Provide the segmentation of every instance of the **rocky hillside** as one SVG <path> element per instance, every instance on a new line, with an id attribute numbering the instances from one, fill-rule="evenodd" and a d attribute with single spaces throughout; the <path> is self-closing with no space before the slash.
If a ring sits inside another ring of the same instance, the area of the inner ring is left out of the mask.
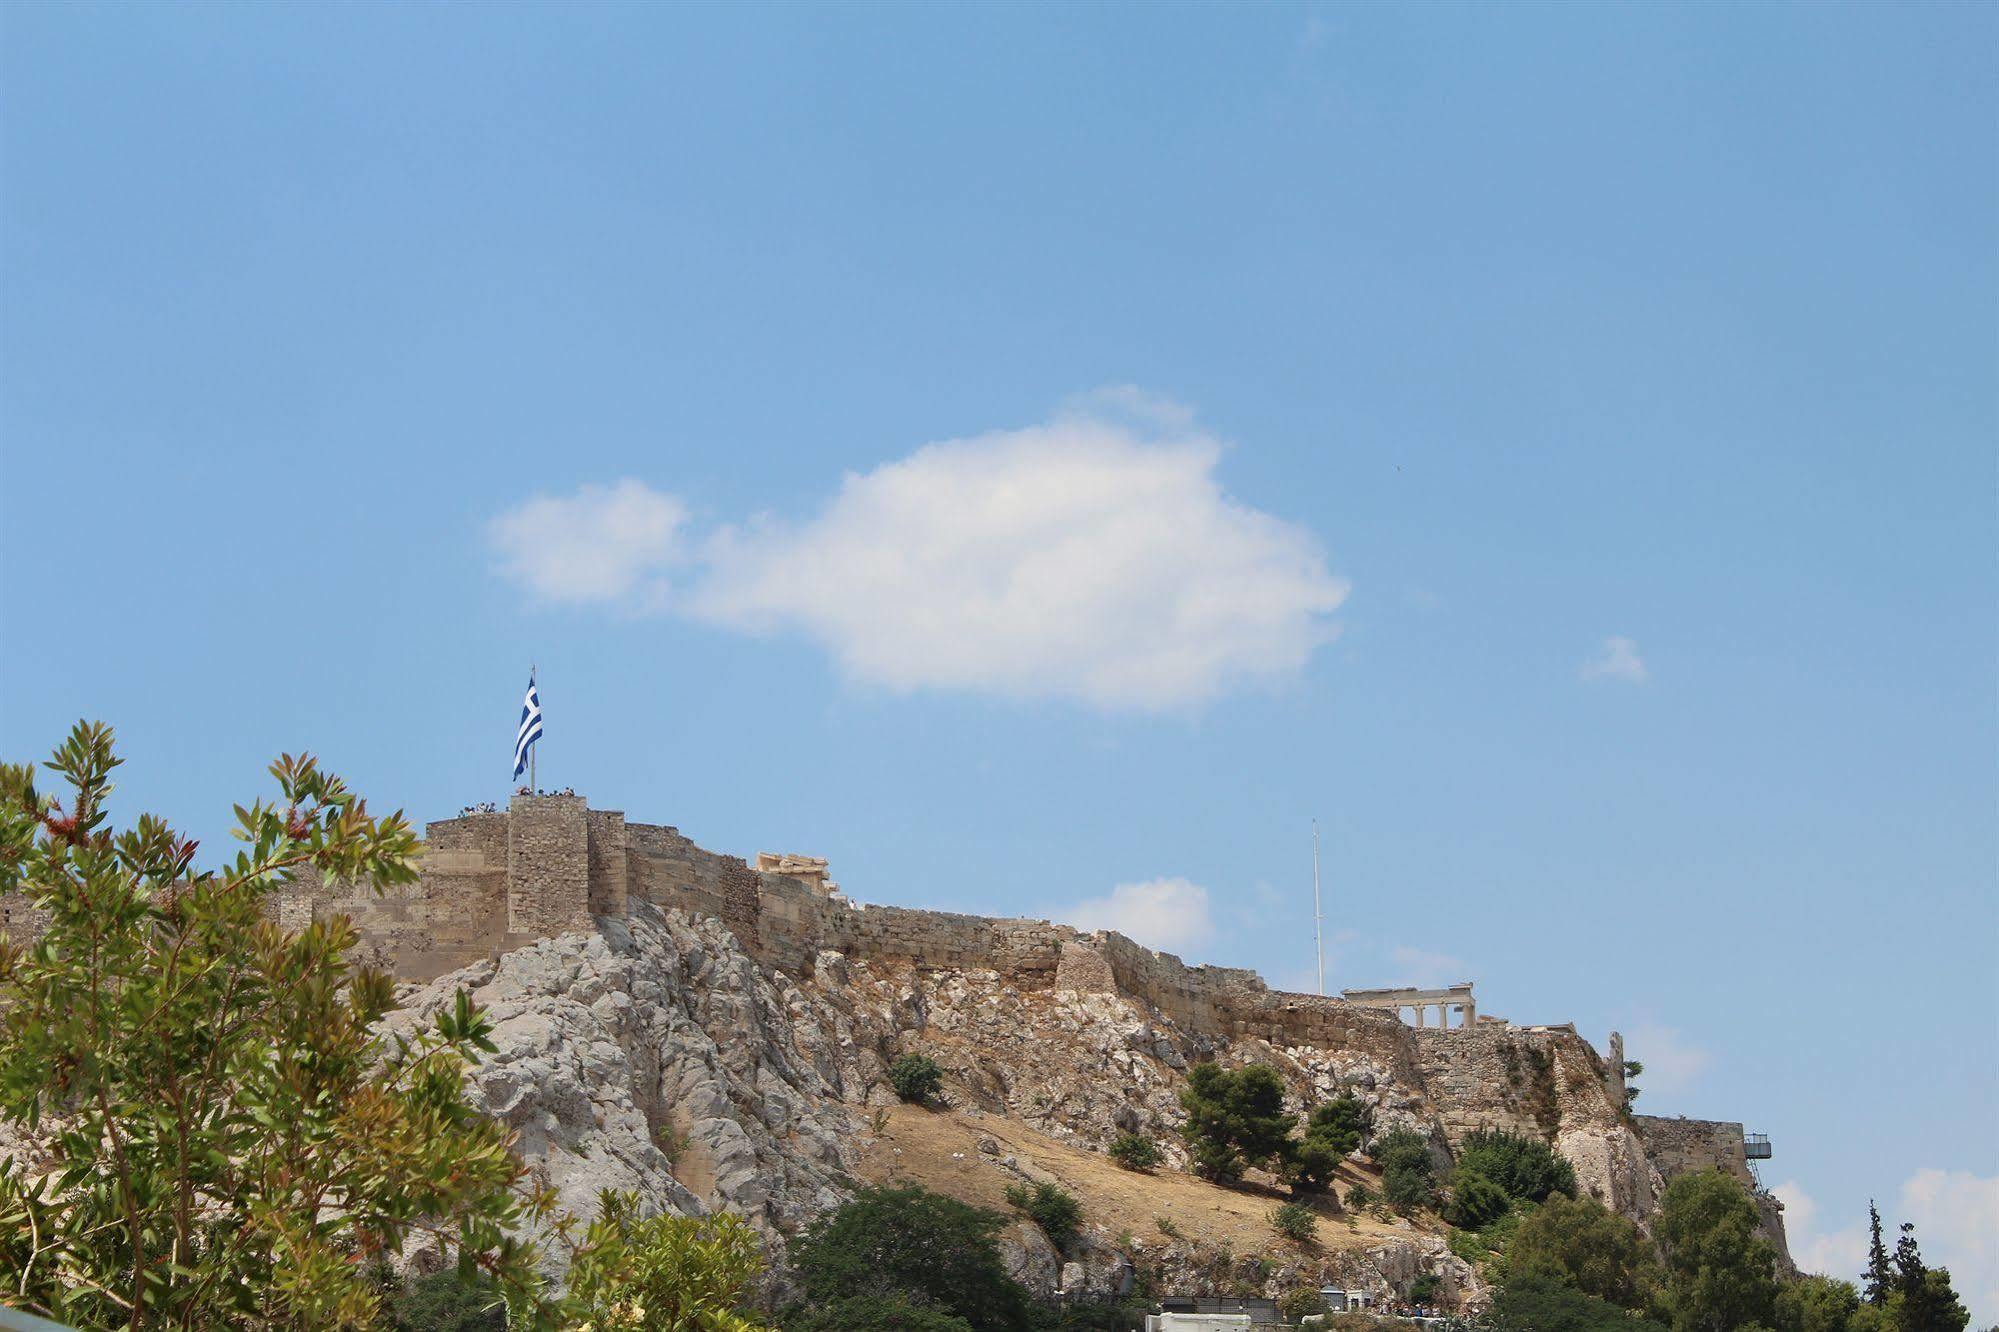
<path id="1" fill-rule="evenodd" d="M 1388 1016 L 1316 1045 L 1251 1033 L 1223 1036 L 1189 1029 L 1148 1002 L 1064 965 L 1052 984 L 1020 985 L 999 972 L 826 950 L 789 969 L 759 959 L 719 918 L 633 902 L 627 915 L 539 941 L 407 990 L 396 1024 L 427 1023 L 462 985 L 491 1010 L 498 1049 L 475 1073 L 479 1096 L 518 1130 L 523 1153 L 546 1170 L 573 1210 L 591 1212 L 599 1188 L 635 1189 L 655 1206 L 687 1212 L 726 1207 L 752 1217 L 777 1247 L 865 1180 L 910 1179 L 1002 1209 L 1005 1185 L 1022 1179 L 1054 1178 L 1083 1201 L 1087 1233 L 1079 1268 L 1064 1275 L 1045 1240 L 1023 1223 L 1007 1241 L 1018 1275 L 1043 1292 L 1080 1281 L 1099 1292 L 1119 1289 L 1135 1266 L 1162 1284 L 1271 1294 L 1324 1276 L 1392 1290 L 1427 1269 L 1451 1291 L 1476 1295 L 1475 1277 L 1432 1230 L 1364 1215 L 1322 1219 L 1315 1248 L 1283 1244 L 1268 1227 L 1279 1192 L 1213 1187 L 1182 1171 L 1177 1094 L 1194 1061 L 1263 1062 L 1280 1069 L 1301 1104 L 1350 1089 L 1372 1103 L 1382 1124 L 1406 1123 L 1430 1135 L 1441 1150 L 1481 1123 L 1524 1129 L 1554 1140 L 1592 1193 L 1641 1220 L 1654 1208 L 1660 1182 L 1623 1115 L 1615 1073 L 1574 1033 L 1484 1024 L 1456 1031 L 1413 1031 Z M 911 1050 L 931 1054 L 947 1072 L 939 1109 L 902 1108 L 885 1084 L 888 1062 Z M 1127 1128 L 1153 1133 L 1170 1158 L 1154 1176 L 1119 1171 L 1101 1152 Z M 1341 1190 L 1368 1177 L 1355 1161 Z"/>

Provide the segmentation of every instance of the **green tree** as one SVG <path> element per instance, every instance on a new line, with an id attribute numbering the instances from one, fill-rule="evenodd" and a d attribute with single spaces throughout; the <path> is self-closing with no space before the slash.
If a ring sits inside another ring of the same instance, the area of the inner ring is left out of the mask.
<path id="1" fill-rule="evenodd" d="M 1504 1190 L 1481 1175 L 1460 1169 L 1455 1176 L 1444 1211 L 1445 1219 L 1452 1225 L 1468 1230 L 1479 1230 L 1506 1213 L 1512 1204 Z"/>
<path id="2" fill-rule="evenodd" d="M 1009 1276 L 994 1239 L 1008 1223 L 1000 1214 L 964 1204 L 914 1185 L 865 1189 L 821 1221 L 792 1249 L 793 1266 L 809 1307 L 860 1297 L 904 1296 L 912 1304 L 925 1305 L 962 1319 L 976 1332 L 1025 1332 L 1030 1325 L 1027 1292 Z"/>
<path id="3" fill-rule="evenodd" d="M 1961 1332 L 1969 1322 L 1969 1314 L 1954 1292 L 1947 1269 L 1928 1267 L 1921 1258 L 1912 1223 L 1903 1222 L 1893 1258 L 1893 1283 L 1890 1306 L 1898 1332 Z"/>
<path id="4" fill-rule="evenodd" d="M 1511 1199 L 1539 1202 L 1555 1193 L 1576 1196 L 1574 1167 L 1545 1141 L 1524 1135 L 1480 1128 L 1468 1135 L 1458 1147 L 1457 1169 L 1481 1175 L 1503 1189 Z"/>
<path id="5" fill-rule="evenodd" d="M 905 1102 L 920 1104 L 926 1101 L 939 1090 L 942 1080 L 942 1069 L 930 1056 L 922 1054 L 905 1054 L 893 1062 L 888 1071 L 888 1078 L 897 1096 Z"/>
<path id="6" fill-rule="evenodd" d="M 1626 1310 L 1547 1277 L 1515 1277 L 1507 1281 L 1494 1298 L 1487 1314 L 1487 1326 L 1494 1332 L 1667 1332 L 1660 1323 L 1630 1315 Z"/>
<path id="7" fill-rule="evenodd" d="M 729 1212 L 701 1217 L 641 1214 L 637 1194 L 606 1191 L 600 1195 L 600 1211 L 574 1256 L 567 1280 L 566 1314 L 572 1321 L 585 1320 L 592 1332 L 763 1332 L 763 1325 L 737 1308 L 763 1268 L 761 1245 L 752 1227 Z"/>
<path id="8" fill-rule="evenodd" d="M 1383 1170 L 1383 1198 L 1389 1205 L 1405 1212 L 1434 1205 L 1436 1198 L 1434 1178 L 1434 1161 L 1427 1138 L 1409 1129 L 1400 1128 L 1378 1136 L 1369 1147 L 1369 1153 Z"/>
<path id="9" fill-rule="evenodd" d="M 1188 1120 L 1181 1129 L 1199 1174 L 1216 1181 L 1237 1180 L 1247 1166 L 1283 1165 L 1289 1154 L 1295 1118 L 1285 1110 L 1283 1081 L 1271 1067 L 1253 1064 L 1232 1071 L 1210 1062 L 1195 1065 L 1189 1072 L 1187 1085 L 1179 1095 Z"/>
<path id="10" fill-rule="evenodd" d="M 1657 1301 L 1664 1275 L 1651 1244 L 1632 1222 L 1612 1212 L 1595 1199 L 1554 1194 L 1521 1221 L 1506 1249 L 1509 1274 L 1514 1278 L 1541 1278 L 1563 1282 L 1593 1297 L 1627 1310 L 1649 1310 Z"/>
<path id="11" fill-rule="evenodd" d="M 1869 1254 L 1864 1277 L 1864 1297 L 1870 1305 L 1885 1306 L 1894 1283 L 1894 1272 L 1883 1239 L 1881 1219 L 1873 1199 L 1869 1201 L 1869 1227 L 1870 1231 Z"/>
<path id="12" fill-rule="evenodd" d="M 1136 1171 L 1147 1171 L 1157 1166 L 1162 1158 L 1161 1150 L 1151 1138 L 1137 1132 L 1127 1132 L 1119 1135 L 1107 1149 L 1107 1153 L 1114 1162 L 1126 1169 Z"/>
<path id="13" fill-rule="evenodd" d="M 273 895 L 302 871 L 393 886 L 413 880 L 414 833 L 400 815 L 380 818 L 310 758 L 285 756 L 271 767 L 278 797 L 235 811 L 245 848 L 220 872 L 195 869 L 196 846 L 151 814 L 113 832 L 104 813 L 117 760 L 109 728 L 79 722 L 47 766 L 68 786 L 67 808 L 37 786 L 33 767 L 0 764 L 0 892 L 25 894 L 47 922 L 30 947 L 0 940 L 0 1112 L 20 1146 L 0 1162 L 0 1260 L 15 1302 L 81 1328 L 359 1328 L 376 1321 L 381 1295 L 370 1277 L 373 1261 L 420 1234 L 455 1252 L 464 1270 L 485 1269 L 525 1318 L 536 1286 L 530 1250 L 506 1232 L 546 1214 L 553 1194 L 527 1189 L 507 1131 L 464 1100 L 464 1072 L 490 1044 L 486 1019 L 463 995 L 427 1035 L 386 1045 L 372 1029 L 395 1002 L 390 977 L 349 963 L 357 934 L 343 917 L 287 931 L 270 919 Z"/>
<path id="14" fill-rule="evenodd" d="M 1010 1185 L 1005 1194 L 1008 1203 L 1028 1216 L 1043 1232 L 1058 1251 L 1067 1252 L 1081 1224 L 1081 1206 L 1074 1196 L 1050 1182 L 1042 1181 L 1031 1186 Z"/>
<path id="15" fill-rule="evenodd" d="M 1665 1249 L 1669 1300 L 1675 1332 L 1731 1332 L 1746 1325 L 1768 1323 L 1775 1301 L 1774 1253 L 1755 1233 L 1760 1219 L 1746 1191 L 1735 1179 L 1717 1170 L 1681 1175 L 1668 1185 L 1655 1230 Z"/>
<path id="16" fill-rule="evenodd" d="M 1861 1303 L 1858 1292 L 1852 1283 L 1825 1276 L 1808 1276 L 1786 1283 L 1778 1291 L 1774 1308 L 1774 1324 L 1779 1332 L 1851 1332 L 1851 1325 Z"/>
<path id="17" fill-rule="evenodd" d="M 784 1320 L 785 1332 L 973 1332 L 972 1324 L 953 1314 L 917 1301 L 902 1293 L 855 1296 L 793 1311 Z"/>
<path id="18" fill-rule="evenodd" d="M 1289 1149 L 1286 1174 L 1295 1189 L 1302 1191 L 1320 1191 L 1329 1186 L 1342 1162 L 1359 1146 L 1371 1124 L 1371 1113 L 1363 1102 L 1349 1093 L 1315 1107 L 1305 1125 L 1303 1137 Z"/>

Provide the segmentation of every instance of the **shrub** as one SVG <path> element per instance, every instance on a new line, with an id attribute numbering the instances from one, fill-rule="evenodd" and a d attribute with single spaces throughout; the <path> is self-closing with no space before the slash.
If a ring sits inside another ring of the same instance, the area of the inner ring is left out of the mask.
<path id="1" fill-rule="evenodd" d="M 1433 1303 L 1440 1286 L 1439 1278 L 1433 1273 L 1425 1272 L 1418 1275 L 1411 1283 L 1407 1297 L 1410 1302 L 1421 1305 Z"/>
<path id="2" fill-rule="evenodd" d="M 506 1309 L 499 1289 L 482 1276 L 467 1281 L 454 1268 L 408 1278 L 388 1301 L 386 1332 L 506 1332 Z"/>
<path id="3" fill-rule="evenodd" d="M 1155 1226 L 1160 1233 L 1169 1238 L 1176 1239 L 1183 1238 L 1182 1233 L 1170 1216 L 1162 1214 L 1155 1216 L 1154 1221 Z"/>
<path id="4" fill-rule="evenodd" d="M 1080 1204 L 1073 1196 L 1052 1183 L 1038 1182 L 1031 1188 L 1024 1185 L 1009 1185 L 1005 1195 L 1008 1203 L 1028 1216 L 1038 1226 L 1057 1249 L 1066 1252 L 1079 1226 L 1081 1218 Z"/>
<path id="5" fill-rule="evenodd" d="M 1271 1214 L 1270 1221 L 1273 1228 L 1281 1236 L 1299 1243 L 1311 1243 L 1317 1236 L 1317 1217 L 1313 1210 L 1303 1202 L 1293 1201 L 1281 1205 Z"/>
<path id="6" fill-rule="evenodd" d="M 601 1332 L 763 1332 L 763 1325 L 735 1311 L 763 1269 L 762 1246 L 755 1231 L 742 1218 L 727 1212 L 701 1217 L 639 1214 L 637 1194 L 606 1191 L 601 1196 L 601 1211 L 572 1262 L 567 1279 L 570 1316 Z"/>
<path id="7" fill-rule="evenodd" d="M 1450 1196 L 1444 1209 L 1445 1219 L 1452 1225 L 1468 1230 L 1479 1230 L 1506 1213 L 1512 1202 L 1501 1187 L 1479 1174 L 1470 1172 L 1461 1167 L 1454 1178 Z"/>
<path id="8" fill-rule="evenodd" d="M 1349 1210 L 1359 1210 L 1367 1208 L 1376 1201 L 1375 1192 L 1364 1182 L 1354 1184 L 1345 1194 L 1344 1203 Z"/>
<path id="9" fill-rule="evenodd" d="M 1126 1132 L 1115 1139 L 1107 1150 L 1112 1161 L 1129 1170 L 1144 1171 L 1157 1167 L 1162 1158 L 1161 1150 L 1151 1138 L 1135 1132 Z"/>
<path id="10" fill-rule="evenodd" d="M 1284 1109 L 1284 1085 L 1275 1070 L 1255 1064 L 1227 1071 L 1212 1062 L 1195 1065 L 1189 1072 L 1187 1086 L 1179 1094 L 1188 1118 L 1182 1129 L 1199 1175 L 1223 1182 L 1239 1179 L 1245 1167 L 1281 1163 L 1289 1152 L 1295 1118 Z"/>
<path id="11" fill-rule="evenodd" d="M 1288 1322 L 1296 1324 L 1309 1315 L 1327 1313 L 1324 1297 L 1318 1289 L 1310 1287 L 1299 1287 L 1286 1292 L 1277 1301 L 1278 1314 Z"/>
<path id="12" fill-rule="evenodd" d="M 976 1332 L 1025 1332 L 1030 1327 L 1028 1294 L 1008 1273 L 995 1239 L 1006 1224 L 1005 1217 L 911 1185 L 865 1189 L 813 1227 L 792 1249 L 793 1269 L 808 1305 L 817 1306 L 862 1296 L 903 1295 L 911 1304 L 932 1308 L 963 1319 Z"/>
<path id="13" fill-rule="evenodd" d="M 47 915 L 43 934 L 28 948 L 0 939 L 0 1121 L 13 1141 L 0 1159 L 0 1262 L 10 1304 L 80 1327 L 359 1326 L 378 1318 L 380 1299 L 367 1256 L 399 1247 L 416 1226 L 454 1236 L 465 1269 L 484 1268 L 525 1315 L 536 1283 L 532 1248 L 504 1236 L 546 1218 L 553 1193 L 529 1187 L 507 1130 L 466 1101 L 466 1071 L 491 1045 L 488 1022 L 462 989 L 429 1030 L 386 1041 L 375 1027 L 396 1005 L 391 977 L 355 964 L 356 930 L 341 916 L 286 930 L 274 920 L 273 897 L 302 873 L 398 886 L 415 881 L 416 835 L 399 815 L 376 819 L 343 783 L 305 756 L 275 762 L 276 796 L 235 811 L 243 848 L 217 871 L 195 868 L 197 847 L 150 813 L 114 832 L 104 812 L 117 759 L 109 727 L 79 722 L 46 767 L 70 788 L 60 805 L 31 767 L 0 763 L 0 895 L 19 893 Z M 32 1179 L 41 1161 L 61 1161 L 62 1171 Z"/>
<path id="14" fill-rule="evenodd" d="M 1503 1189 L 1509 1198 L 1537 1202 L 1545 1200 L 1552 1192 L 1574 1197 L 1577 1190 L 1573 1165 L 1540 1139 L 1496 1130 L 1479 1129 L 1466 1137 L 1457 1153 L 1457 1169 L 1478 1174 Z"/>
<path id="15" fill-rule="evenodd" d="M 1447 1245 L 1453 1254 L 1466 1261 L 1475 1265 L 1490 1256 L 1490 1250 L 1478 1233 L 1462 1229 L 1452 1229 L 1447 1235 Z"/>
<path id="16" fill-rule="evenodd" d="M 893 1062 L 888 1071 L 889 1081 L 897 1096 L 904 1102 L 920 1104 L 925 1102 L 938 1091 L 942 1080 L 942 1069 L 932 1058 L 922 1054 L 905 1054 Z"/>

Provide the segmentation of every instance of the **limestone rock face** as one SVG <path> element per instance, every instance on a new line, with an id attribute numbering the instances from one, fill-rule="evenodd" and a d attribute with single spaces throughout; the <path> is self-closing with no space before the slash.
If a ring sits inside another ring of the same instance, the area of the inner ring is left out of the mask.
<path id="1" fill-rule="evenodd" d="M 651 1208 L 686 1214 L 732 1209 L 761 1229 L 775 1252 L 869 1178 L 918 1178 L 951 1192 L 952 1171 L 999 1180 L 1077 1182 L 1023 1160 L 1022 1135 L 1066 1153 L 1071 1170 L 1109 1170 L 1103 1197 L 1126 1197 L 1121 1213 L 1103 1204 L 1065 1256 L 1030 1224 L 1016 1222 L 1001 1237 L 1008 1265 L 1031 1290 L 1112 1294 L 1130 1283 L 1134 1263 L 1165 1282 L 1254 1284 L 1268 1294 L 1334 1277 L 1389 1291 L 1431 1271 L 1449 1293 L 1478 1299 L 1478 1278 L 1435 1234 L 1399 1221 L 1340 1227 L 1337 1250 L 1257 1258 L 1242 1230 L 1229 1273 L 1211 1272 L 1217 1247 L 1151 1233 L 1161 1206 L 1100 1155 L 1120 1132 L 1146 1132 L 1166 1153 L 1162 1173 L 1185 1167 L 1179 1098 L 1187 1067 L 1203 1059 L 1266 1063 L 1280 1070 L 1300 1108 L 1343 1091 L 1361 1096 L 1382 1126 L 1410 1125 L 1444 1150 L 1481 1125 L 1520 1129 L 1554 1139 L 1587 1191 L 1642 1222 L 1655 1208 L 1660 1183 L 1593 1051 L 1576 1036 L 1499 1028 L 1407 1033 L 1403 1044 L 1299 1045 L 1247 1030 L 1230 1036 L 1193 1031 L 1110 983 L 1107 972 L 1079 954 L 1036 983 L 995 970 L 938 966 L 821 948 L 793 975 L 754 954 L 718 919 L 632 900 L 624 917 L 597 917 L 593 929 L 544 939 L 407 990 L 391 1030 L 428 1026 L 462 986 L 489 1012 L 498 1048 L 470 1076 L 475 1096 L 518 1131 L 520 1148 L 579 1217 L 594 1216 L 600 1189 L 636 1190 Z M 900 1169 L 885 1126 L 900 1109 L 885 1074 L 898 1054 L 921 1051 L 946 1071 L 933 1125 L 949 1119 L 964 1136 L 941 1153 L 942 1182 Z M 1259 1249 L 1276 1243 L 1259 1211 L 1251 1219 Z M 997 1183 L 974 1201 L 1004 1209 Z"/>
<path id="2" fill-rule="evenodd" d="M 592 933 L 560 934 L 415 989 L 389 1021 L 392 1028 L 429 1025 L 462 986 L 488 1011 L 497 1050 L 476 1066 L 471 1085 L 488 1110 L 515 1128 L 524 1158 L 545 1170 L 571 1212 L 591 1217 L 601 1189 L 636 1190 L 651 1208 L 683 1214 L 733 1209 L 774 1235 L 795 1230 L 841 1200 L 855 1115 L 842 1096 L 841 1072 L 813 1004 L 783 977 L 764 974 L 726 930 L 712 921 L 643 908 Z"/>

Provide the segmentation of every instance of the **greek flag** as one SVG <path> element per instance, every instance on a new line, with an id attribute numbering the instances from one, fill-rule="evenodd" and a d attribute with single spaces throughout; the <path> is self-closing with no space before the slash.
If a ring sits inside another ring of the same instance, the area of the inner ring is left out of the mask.
<path id="1" fill-rule="evenodd" d="M 543 735 L 542 714 L 534 679 L 532 673 L 524 700 L 514 752 L 514 778 L 518 780 L 528 767 L 530 747 Z"/>

